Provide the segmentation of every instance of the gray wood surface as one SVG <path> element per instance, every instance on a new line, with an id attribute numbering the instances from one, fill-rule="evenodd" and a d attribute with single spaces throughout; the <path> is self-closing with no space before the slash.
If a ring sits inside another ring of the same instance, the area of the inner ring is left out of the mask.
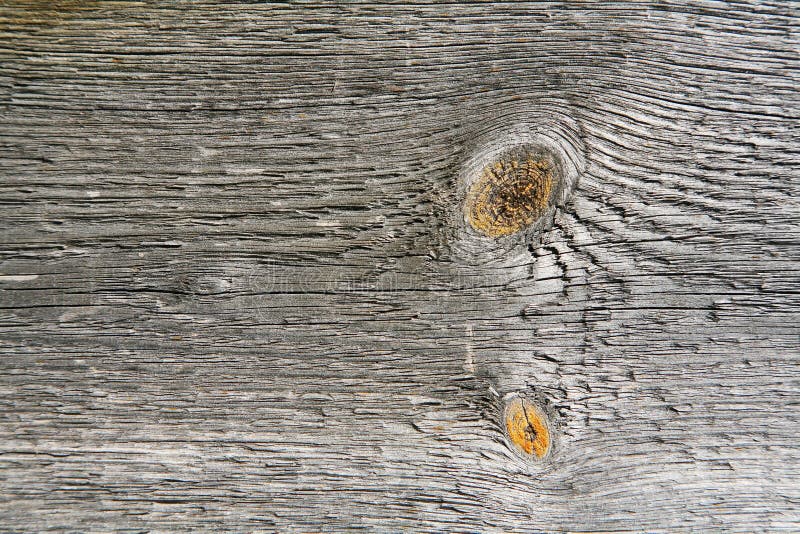
<path id="1" fill-rule="evenodd" d="M 798 3 L 786 1 L 743 2 L 323 3 L 21 1 L 0 1 L 0 529 L 4 532 L 354 531 L 800 531 L 799 353 Z M 581 168 L 577 186 L 550 218 L 526 233 L 491 240 L 471 232 L 463 220 L 464 174 L 485 154 L 525 138 L 550 138 Z M 523 391 L 551 416 L 553 451 L 537 464 L 517 457 L 504 438 L 501 411 L 506 396 Z"/>

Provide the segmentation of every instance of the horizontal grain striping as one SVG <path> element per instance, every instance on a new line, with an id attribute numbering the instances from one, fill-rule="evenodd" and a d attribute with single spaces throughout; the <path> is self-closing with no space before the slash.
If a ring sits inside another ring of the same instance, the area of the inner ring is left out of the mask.
<path id="1" fill-rule="evenodd" d="M 357 529 L 490 530 L 794 530 L 797 525 L 796 311 L 798 206 L 794 10 L 784 2 L 378 4 L 278 6 L 252 3 L 40 3 L 0 7 L 0 163 L 2 307 L 2 471 L 2 523 L 24 529 L 281 530 Z M 492 245 L 459 237 L 455 177 L 478 143 L 514 123 L 561 124 L 566 118 L 579 122 L 588 164 L 573 201 L 528 253 L 524 244 Z M 505 394 L 531 385 L 554 405 L 560 440 L 550 463 L 531 473 L 505 447 L 493 389 Z"/>

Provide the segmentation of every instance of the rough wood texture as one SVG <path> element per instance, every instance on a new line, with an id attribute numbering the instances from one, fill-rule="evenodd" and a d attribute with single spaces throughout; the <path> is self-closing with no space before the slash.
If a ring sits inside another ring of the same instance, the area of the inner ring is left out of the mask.
<path id="1" fill-rule="evenodd" d="M 623 2 L 291 5 L 189 2 L 11 1 L 0 6 L 1 389 L 0 522 L 3 531 L 316 531 L 369 529 L 426 531 L 691 530 L 800 530 L 798 266 L 800 219 L 797 12 L 793 2 Z M 522 134 L 553 136 L 586 163 L 575 192 L 547 230 L 493 240 L 468 231 L 463 221 L 462 174 L 477 154 Z M 526 391 L 552 418 L 552 451 L 544 462 L 529 464 L 512 453 L 502 434 L 503 397 Z"/>

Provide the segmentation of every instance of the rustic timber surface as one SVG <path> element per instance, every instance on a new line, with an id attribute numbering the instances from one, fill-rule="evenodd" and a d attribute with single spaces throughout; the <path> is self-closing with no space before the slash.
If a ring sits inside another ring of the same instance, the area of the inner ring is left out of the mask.
<path id="1" fill-rule="evenodd" d="M 800 290 L 800 209 L 797 3 L 779 0 L 761 2 L 331 3 L 16 1 L 0 1 L 0 404 L 0 531 L 7 532 L 354 531 L 800 531 Z M 464 222 L 464 175 L 478 156 L 527 137 L 550 136 L 580 170 L 576 189 L 527 232 L 494 238 L 479 235 Z M 522 458 L 507 441 L 502 409 L 511 394 L 524 396 L 549 420 L 549 453 L 537 463 Z"/>

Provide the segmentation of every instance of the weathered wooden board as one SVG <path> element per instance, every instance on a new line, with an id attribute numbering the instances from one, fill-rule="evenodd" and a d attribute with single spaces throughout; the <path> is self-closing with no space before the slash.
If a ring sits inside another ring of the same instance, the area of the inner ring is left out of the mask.
<path id="1" fill-rule="evenodd" d="M 0 523 L 3 531 L 393 531 L 800 530 L 799 353 L 800 216 L 797 3 L 784 1 L 746 2 L 386 3 L 24 2 L 0 3 L 0 288 L 1 388 Z M 463 174 L 477 155 L 522 135 L 557 137 L 584 164 L 576 190 L 548 229 L 492 240 L 468 231 L 462 218 Z M 505 395 L 526 390 L 551 415 L 553 449 L 547 460 L 529 465 L 508 449 L 500 412 Z"/>

